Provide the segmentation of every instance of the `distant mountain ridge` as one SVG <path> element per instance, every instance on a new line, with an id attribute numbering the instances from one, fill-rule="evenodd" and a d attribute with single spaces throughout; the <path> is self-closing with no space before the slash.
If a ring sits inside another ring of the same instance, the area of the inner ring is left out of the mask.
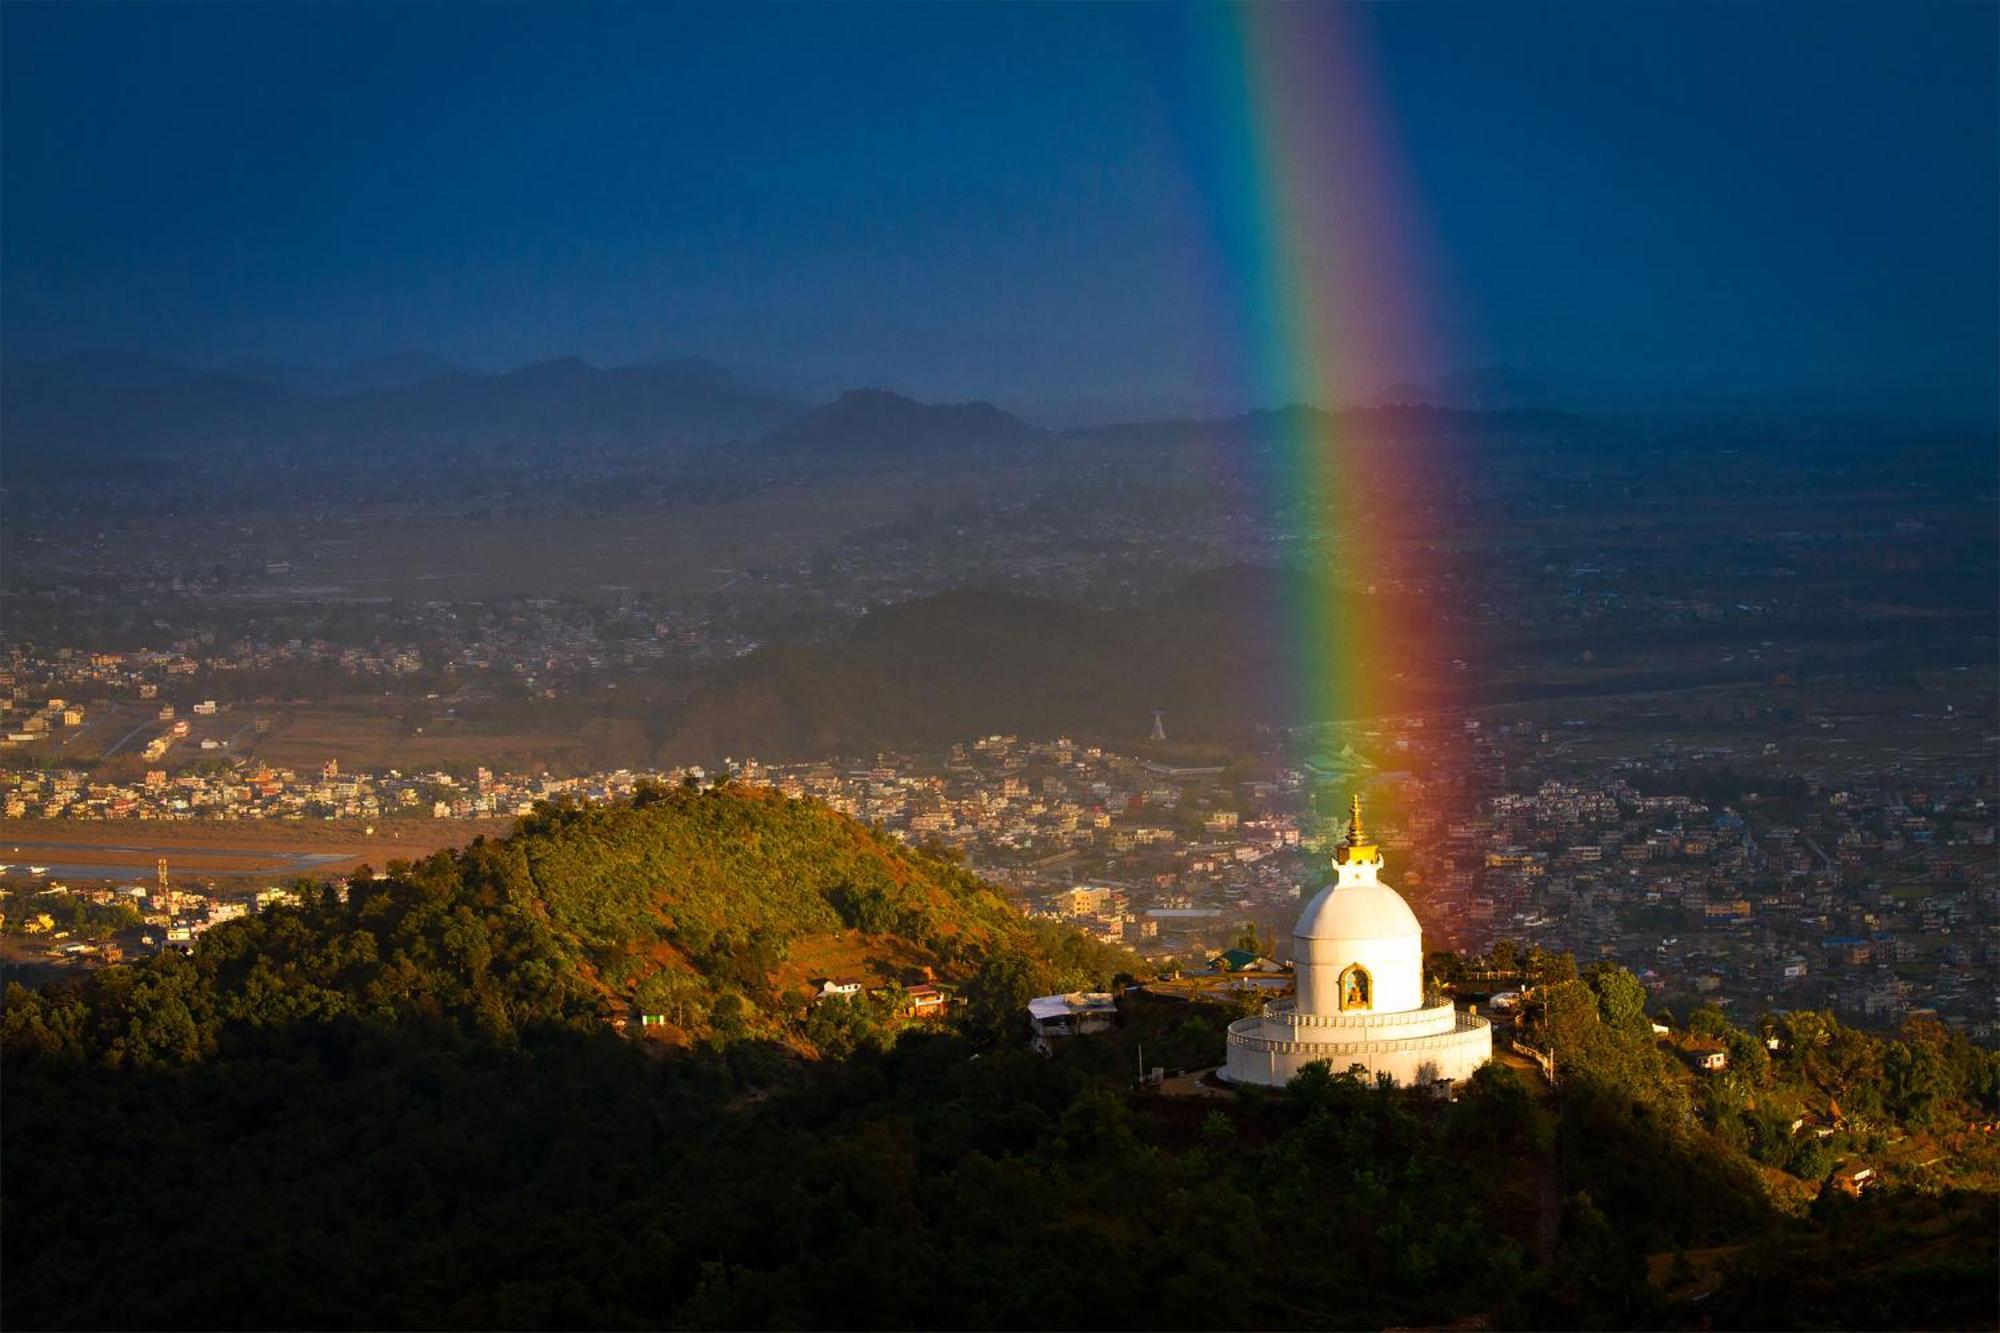
<path id="1" fill-rule="evenodd" d="M 535 363 L 500 375 L 451 374 L 395 390 L 351 400 L 336 428 L 357 436 L 404 436 L 425 439 L 471 439 L 521 445 L 577 443 L 634 446 L 666 444 L 692 446 L 758 434 L 799 413 L 803 403 L 740 379 L 718 365 L 691 359 L 601 369 L 573 357 Z"/>
<path id="2" fill-rule="evenodd" d="M 975 463 L 1001 460 L 1050 443 L 1054 437 L 988 402 L 929 404 L 879 388 L 857 388 L 817 407 L 711 362 L 693 357 L 605 368 L 571 357 L 548 359 L 494 375 L 471 372 L 421 354 L 354 363 L 335 372 L 261 361 L 210 372 L 137 353 L 94 352 L 0 365 L 0 420 L 13 468 L 91 459 L 198 454 L 214 448 L 370 450 L 416 447 L 534 450 L 576 446 L 707 451 L 709 470 L 735 470 L 748 460 L 783 472 L 866 471 L 925 462 Z"/>
<path id="3" fill-rule="evenodd" d="M 967 466 L 1002 461 L 1049 442 L 1050 435 L 986 401 L 930 405 L 881 388 L 854 389 L 779 426 L 757 441 L 749 457 L 759 464 L 778 468 L 840 471 L 944 461 Z"/>
<path id="4" fill-rule="evenodd" d="M 1060 463 L 1085 450 L 1267 452 L 1309 441 L 1343 450 L 1418 445 L 1440 457 L 1495 449 L 1707 449 L 1764 447 L 1778 430 L 1794 441 L 1808 430 L 1815 447 L 1875 447 L 1882 425 L 1870 420 L 1665 417 L 1625 422 L 1532 403 L 1551 382 L 1501 368 L 1470 374 L 1445 391 L 1409 385 L 1372 405 L 1335 408 L 1296 404 L 1224 417 L 1138 420 L 1051 432 L 987 401 L 929 403 L 881 388 L 855 388 L 817 405 L 711 361 L 690 357 L 606 368 L 564 356 L 493 374 L 464 370 L 423 352 L 375 358 L 332 369 L 253 361 L 211 372 L 142 353 L 103 350 L 0 363 L 0 446 L 9 478 L 93 484 L 98 478 L 210 485 L 204 464 L 224 468 L 232 485 L 340 486 L 355 497 L 424 472 L 453 486 L 481 484 L 483 464 L 518 480 L 581 460 L 620 487 L 631 474 L 684 494 L 719 494 L 816 477 Z"/>
<path id="5" fill-rule="evenodd" d="M 170 455 L 241 446 L 264 449 L 454 446 L 533 448 L 545 446 L 695 447 L 760 435 L 805 411 L 806 403 L 736 376 L 721 366 L 691 358 L 606 369 L 572 358 L 544 361 L 492 376 L 454 369 L 410 383 L 346 394 L 312 393 L 286 383 L 284 367 L 252 368 L 252 374 L 205 372 L 144 355 L 99 353 L 0 366 L 0 424 L 13 465 L 130 455 Z M 361 364 L 354 374 L 396 378 L 416 367 L 406 362 L 400 372 L 381 364 Z"/>
<path id="6" fill-rule="evenodd" d="M 325 366 L 251 358 L 221 366 L 219 373 L 301 392 L 329 396 L 361 394 L 401 388 L 455 373 L 467 373 L 466 368 L 433 353 L 414 351 L 357 359 L 341 365 Z"/>

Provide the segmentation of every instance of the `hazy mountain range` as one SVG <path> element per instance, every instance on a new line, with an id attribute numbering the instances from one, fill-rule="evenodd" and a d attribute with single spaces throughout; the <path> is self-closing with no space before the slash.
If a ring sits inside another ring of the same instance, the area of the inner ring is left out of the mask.
<path id="1" fill-rule="evenodd" d="M 248 361 L 219 371 L 198 369 L 144 354 L 106 351 L 0 364 L 0 446 L 13 478 L 72 476 L 114 465 L 131 476 L 170 459 L 177 467 L 223 457 L 235 469 L 351 461 L 357 480 L 386 467 L 504 458 L 531 466 L 561 462 L 579 451 L 618 454 L 695 471 L 792 475 L 943 464 L 978 467 L 1082 445 L 1165 447 L 1196 444 L 1256 447 L 1305 433 L 1394 436 L 1407 430 L 1465 443 L 1587 444 L 1608 438 L 1600 423 L 1550 406 L 1565 399 L 1561 380 L 1502 367 L 1394 389 L 1375 404 L 1338 409 L 1296 406 L 1223 417 L 1117 423 L 1059 432 L 1046 431 L 990 403 L 929 404 L 878 388 L 858 388 L 818 404 L 711 361 L 687 358 L 605 368 L 564 357 L 493 374 L 469 371 L 422 352 L 385 356 L 330 369 Z M 1617 435 L 1623 443 L 1644 443 L 1651 426 Z"/>
<path id="2" fill-rule="evenodd" d="M 180 452 L 208 447 L 265 446 L 274 449 L 352 445 L 696 446 L 761 434 L 803 413 L 808 405 L 707 362 L 689 359 L 605 369 L 572 358 L 542 362 L 491 376 L 454 369 L 423 376 L 432 364 L 408 358 L 362 363 L 317 379 L 281 366 L 205 373 L 147 357 L 111 352 L 8 365 L 0 373 L 0 428 L 17 460 L 23 450 L 75 456 Z M 342 384 L 369 384 L 356 391 L 333 391 Z"/>
<path id="3" fill-rule="evenodd" d="M 536 452 L 580 447 L 651 452 L 713 465 L 749 461 L 778 472 L 949 460 L 960 465 L 993 462 L 1067 441 L 1160 446 L 1238 439 L 1250 443 L 1334 425 L 1335 417 L 1305 406 L 1222 419 L 1143 421 L 1059 432 L 1041 429 L 990 403 L 928 404 L 880 388 L 856 388 L 818 405 L 711 362 L 692 358 L 605 368 L 567 357 L 496 374 L 474 373 L 422 353 L 377 358 L 334 369 L 244 362 L 221 370 L 201 370 L 143 354 L 106 351 L 0 365 L 0 426 L 11 470 L 35 472 L 96 460 L 197 456 L 220 449 L 236 457 L 344 450 Z M 1480 415 L 1516 428 L 1546 429 L 1572 419 L 1496 403 Z M 1379 422 L 1428 412 L 1443 421 L 1462 409 L 1422 406 L 1413 390 L 1405 403 L 1351 411 Z"/>

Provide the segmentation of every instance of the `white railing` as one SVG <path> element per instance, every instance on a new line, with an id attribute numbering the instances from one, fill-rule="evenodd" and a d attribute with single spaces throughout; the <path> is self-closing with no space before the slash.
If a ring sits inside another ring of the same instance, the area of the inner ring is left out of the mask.
<path id="1" fill-rule="evenodd" d="M 1557 1080 L 1554 1053 L 1545 1052 L 1515 1038 L 1509 1042 L 1510 1048 L 1515 1052 L 1529 1059 L 1538 1067 L 1549 1084 L 1554 1087 Z"/>
<path id="2" fill-rule="evenodd" d="M 1263 1006 L 1263 1017 L 1276 1022 L 1296 1027 L 1348 1028 L 1393 1027 L 1442 1018 L 1445 1012 L 1456 1008 L 1449 1000 L 1410 1010 L 1392 1011 L 1367 1010 L 1320 1014 L 1298 1013 L 1292 1001 L 1277 1001 Z"/>
<path id="3" fill-rule="evenodd" d="M 1452 1048 L 1461 1044 L 1467 1033 L 1490 1026 L 1487 1019 L 1459 1011 L 1451 1031 L 1419 1037 L 1338 1042 L 1294 1041 L 1264 1037 L 1253 1032 L 1264 1021 L 1259 1018 L 1242 1019 L 1229 1026 L 1227 1036 L 1228 1043 L 1255 1050 L 1278 1053 L 1308 1053 L 1320 1057 L 1374 1054 L 1388 1047 L 1400 1050 L 1431 1050 Z"/>

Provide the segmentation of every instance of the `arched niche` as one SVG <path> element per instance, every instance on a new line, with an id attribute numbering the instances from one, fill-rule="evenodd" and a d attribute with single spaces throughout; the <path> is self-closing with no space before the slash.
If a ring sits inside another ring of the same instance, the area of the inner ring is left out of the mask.
<path id="1" fill-rule="evenodd" d="M 1372 1008 L 1373 996 L 1372 978 L 1366 968 L 1357 963 L 1344 969 L 1339 975 L 1338 987 L 1339 1009 L 1343 1012 L 1368 1010 Z"/>

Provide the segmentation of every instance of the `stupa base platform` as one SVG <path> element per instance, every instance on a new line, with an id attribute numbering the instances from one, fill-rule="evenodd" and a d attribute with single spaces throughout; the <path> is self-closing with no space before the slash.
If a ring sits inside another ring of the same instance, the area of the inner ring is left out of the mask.
<path id="1" fill-rule="evenodd" d="M 1282 1086 L 1309 1064 L 1325 1062 L 1336 1075 L 1359 1065 L 1371 1081 L 1384 1074 L 1403 1088 L 1463 1080 L 1492 1057 L 1492 1029 L 1487 1019 L 1458 1010 L 1448 1002 L 1413 1010 L 1385 1013 L 1299 1014 L 1288 1004 L 1269 1005 L 1262 1016 L 1233 1022 L 1227 1033 L 1227 1061 L 1219 1076 L 1232 1083 Z"/>

